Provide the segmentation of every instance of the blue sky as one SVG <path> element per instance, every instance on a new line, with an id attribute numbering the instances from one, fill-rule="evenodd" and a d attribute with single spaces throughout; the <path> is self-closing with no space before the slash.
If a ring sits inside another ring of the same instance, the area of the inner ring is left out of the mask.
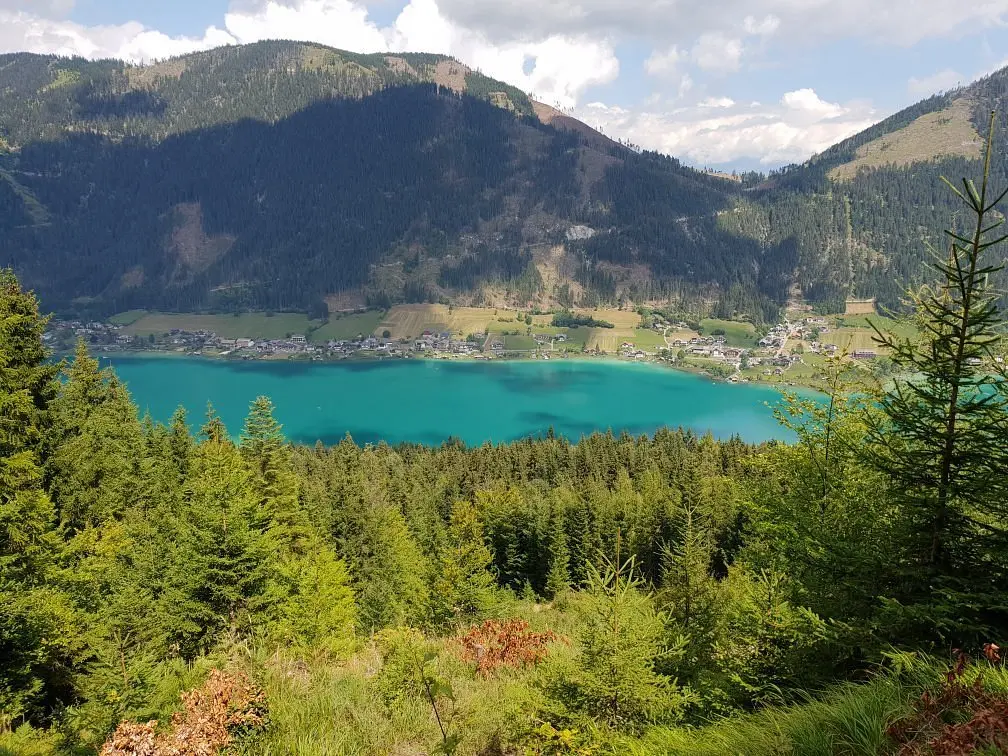
<path id="1" fill-rule="evenodd" d="M 967 82 L 1002 65 L 1008 57 L 1008 0 L 697 0 L 283 0 L 0 0 L 0 51 L 25 50 L 147 61 L 223 44 L 237 44 L 275 37 L 307 39 L 363 52 L 421 50 L 450 54 L 489 74 L 508 81 L 616 137 L 673 154 L 690 164 L 726 168 L 769 168 L 801 159 L 933 92 Z"/>

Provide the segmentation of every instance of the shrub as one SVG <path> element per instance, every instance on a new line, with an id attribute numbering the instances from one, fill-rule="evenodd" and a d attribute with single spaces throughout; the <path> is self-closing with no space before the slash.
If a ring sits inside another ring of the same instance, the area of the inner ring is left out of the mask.
<path id="1" fill-rule="evenodd" d="M 228 673 L 213 669 L 205 685 L 182 695 L 183 710 L 173 716 L 170 730 L 165 733 L 157 733 L 157 719 L 146 723 L 122 722 L 100 751 L 101 756 L 180 756 L 184 754 L 217 754 L 232 744 L 233 740 L 265 726 L 267 715 L 263 692 L 242 673 Z"/>
<path id="2" fill-rule="evenodd" d="M 475 664 L 478 675 L 487 676 L 502 667 L 523 668 L 534 666 L 547 656 L 549 644 L 558 639 L 554 632 L 537 633 L 530 630 L 527 622 L 517 619 L 505 620 L 490 620 L 472 627 L 458 639 L 462 649 L 462 659 Z"/>

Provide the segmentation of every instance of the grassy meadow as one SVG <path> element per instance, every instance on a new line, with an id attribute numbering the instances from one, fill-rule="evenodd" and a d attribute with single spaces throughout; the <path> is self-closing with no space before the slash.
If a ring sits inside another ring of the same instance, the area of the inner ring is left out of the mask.
<path id="1" fill-rule="evenodd" d="M 346 340 L 355 338 L 359 335 L 368 336 L 375 334 L 380 336 L 383 331 L 379 327 L 386 314 L 381 311 L 367 311 L 367 312 L 348 314 L 338 316 L 334 315 L 330 316 L 330 320 L 312 333 L 312 341 L 322 343 L 332 340 Z"/>
<path id="2" fill-rule="evenodd" d="M 149 335 L 169 332 L 174 329 L 189 331 L 211 331 L 223 338 L 281 339 L 293 334 L 304 334 L 322 325 L 322 321 L 311 321 L 305 314 L 291 313 L 278 313 L 271 315 L 259 312 L 234 315 L 214 314 L 152 313 L 145 314 L 124 327 L 124 332 L 130 335 L 145 337 Z M 133 313 L 126 313 L 132 317 Z"/>
<path id="3" fill-rule="evenodd" d="M 713 335 L 715 331 L 723 330 L 728 346 L 743 348 L 752 348 L 758 345 L 759 337 L 754 326 L 750 323 L 715 319 L 704 319 L 700 324 L 706 337 Z"/>

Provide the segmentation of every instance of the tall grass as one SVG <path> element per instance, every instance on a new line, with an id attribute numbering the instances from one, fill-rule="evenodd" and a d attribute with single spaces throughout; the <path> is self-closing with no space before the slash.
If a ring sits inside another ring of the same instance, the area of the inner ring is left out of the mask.
<path id="1" fill-rule="evenodd" d="M 635 756 L 658 754 L 701 756 L 775 756 L 782 754 L 801 756 L 874 756 L 885 752 L 887 725 L 895 719 L 909 713 L 911 702 L 920 692 L 918 687 L 893 677 L 884 677 L 862 685 L 845 685 L 818 699 L 787 707 L 772 708 L 750 716 L 735 718 L 702 728 L 653 729 L 640 741 L 624 741 L 618 749 Z"/>
<path id="2" fill-rule="evenodd" d="M 265 731 L 239 746 L 238 752 L 247 756 L 276 756 L 294 754 L 301 756 L 361 756 L 373 754 L 420 755 L 431 753 L 442 738 L 429 700 L 415 691 L 404 690 L 390 702 L 388 685 L 381 680 L 382 658 L 373 644 L 360 652 L 347 663 L 316 661 L 301 662 L 275 656 L 260 667 L 260 678 L 269 703 L 270 724 Z M 530 684 L 530 672 L 503 673 L 491 678 L 478 677 L 472 668 L 442 648 L 436 663 L 436 675 L 452 684 L 456 704 L 440 701 L 442 718 L 453 718 L 453 728 L 462 735 L 458 756 L 473 756 L 533 726 L 532 713 L 542 708 L 537 689 Z"/>
<path id="3" fill-rule="evenodd" d="M 639 756 L 769 756 L 883 756 L 893 751 L 886 732 L 891 723 L 911 713 L 914 703 L 925 690 L 933 690 L 940 685 L 945 673 L 942 665 L 926 657 L 903 654 L 897 660 L 897 668 L 862 684 L 844 684 L 822 695 L 791 706 L 771 708 L 755 714 L 729 719 L 702 728 L 654 728 L 638 741 L 619 737 L 614 743 L 613 752 Z M 996 695 L 1008 695 L 1008 668 L 980 663 L 968 667 L 963 681 L 969 685 L 981 674 L 985 690 Z"/>

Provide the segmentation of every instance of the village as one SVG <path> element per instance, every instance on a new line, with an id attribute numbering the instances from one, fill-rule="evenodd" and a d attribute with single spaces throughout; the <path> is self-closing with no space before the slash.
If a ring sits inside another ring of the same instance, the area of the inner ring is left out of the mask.
<path id="1" fill-rule="evenodd" d="M 108 322 L 53 319 L 44 337 L 47 343 L 58 352 L 70 352 L 78 340 L 83 339 L 92 352 L 177 353 L 187 355 L 244 359 L 267 358 L 299 358 L 317 361 L 345 359 L 355 357 L 406 357 L 411 356 L 488 358 L 510 356 L 526 356 L 544 349 L 553 349 L 567 341 L 567 335 L 535 336 L 535 349 L 519 350 L 505 347 L 504 337 L 497 334 L 473 334 L 463 339 L 449 332 L 426 330 L 416 338 L 392 338 L 361 334 L 351 339 L 329 340 L 323 343 L 314 343 L 302 334 L 292 334 L 280 339 L 224 338 L 212 331 L 172 329 L 164 334 L 150 334 L 146 337 L 128 334 L 123 326 Z"/>
<path id="2" fill-rule="evenodd" d="M 704 321 L 704 325 L 642 315 L 639 326 L 600 348 L 598 343 L 586 345 L 586 335 L 575 329 L 551 329 L 547 332 L 499 331 L 488 328 L 467 335 L 437 328 L 425 328 L 422 332 L 398 330 L 395 337 L 383 326 L 350 338 L 321 339 L 319 333 L 287 333 L 280 338 L 223 337 L 209 326 L 193 330 L 175 327 L 163 332 L 140 333 L 116 322 L 52 319 L 44 339 L 55 353 L 71 353 L 78 339 L 83 339 L 94 353 L 172 354 L 237 360 L 280 359 L 321 362 L 360 359 L 556 359 L 580 357 L 615 357 L 629 361 L 658 363 L 732 382 L 811 383 L 827 358 L 839 355 L 870 367 L 883 356 L 873 344 L 873 332 L 866 323 L 834 316 L 789 313 L 793 319 L 785 318 L 768 329 L 758 331 L 751 324 L 728 321 Z M 230 325 L 230 337 L 242 329 L 222 318 L 214 323 Z"/>

